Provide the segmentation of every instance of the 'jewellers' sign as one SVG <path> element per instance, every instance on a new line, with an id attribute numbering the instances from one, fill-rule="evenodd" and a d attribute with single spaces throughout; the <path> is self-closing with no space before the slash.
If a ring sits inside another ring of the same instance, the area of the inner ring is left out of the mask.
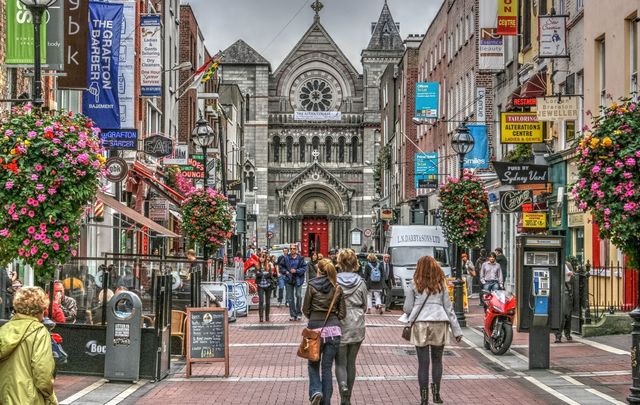
<path id="1" fill-rule="evenodd" d="M 532 199 L 532 190 L 510 190 L 512 191 L 500 192 L 500 208 L 503 213 L 511 213 L 519 211 L 524 203 L 530 203 Z"/>
<path id="2" fill-rule="evenodd" d="M 511 185 L 509 186 L 525 184 L 546 184 L 548 181 L 548 166 L 540 165 L 518 164 L 507 162 L 493 162 L 493 166 L 500 181 L 503 185 Z"/>

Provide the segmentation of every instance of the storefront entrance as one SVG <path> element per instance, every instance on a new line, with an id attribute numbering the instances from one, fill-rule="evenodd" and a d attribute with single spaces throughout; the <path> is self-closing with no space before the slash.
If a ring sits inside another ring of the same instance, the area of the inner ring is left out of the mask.
<path id="1" fill-rule="evenodd" d="M 328 244 L 329 242 L 329 229 L 327 217 L 306 217 L 303 219 L 302 230 L 302 255 L 309 258 L 313 252 L 321 253 L 326 256 L 328 256 L 329 248 Z"/>

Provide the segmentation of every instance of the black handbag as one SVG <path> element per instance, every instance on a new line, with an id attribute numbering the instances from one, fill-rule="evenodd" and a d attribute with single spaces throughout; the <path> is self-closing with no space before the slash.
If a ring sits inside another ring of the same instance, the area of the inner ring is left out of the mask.
<path id="1" fill-rule="evenodd" d="M 416 321 L 415 319 L 414 319 L 409 326 L 405 326 L 402 331 L 402 338 L 408 341 L 412 340 L 411 339 L 411 334 L 412 328 Z M 431 294 L 432 293 L 429 293 L 422 304 L 416 316 L 416 318 L 417 318 L 424 307 Z"/>

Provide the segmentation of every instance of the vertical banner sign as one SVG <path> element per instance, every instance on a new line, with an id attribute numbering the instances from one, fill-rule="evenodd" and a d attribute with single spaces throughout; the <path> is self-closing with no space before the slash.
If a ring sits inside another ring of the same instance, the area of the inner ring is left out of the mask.
<path id="1" fill-rule="evenodd" d="M 84 0 L 67 0 L 63 2 L 65 8 L 64 11 L 65 18 L 64 23 L 64 46 L 65 50 L 64 55 L 64 61 L 66 76 L 58 77 L 58 87 L 62 89 L 82 89 L 86 88 L 87 82 L 87 46 L 86 42 L 88 37 L 88 1 Z"/>
<path id="2" fill-rule="evenodd" d="M 486 87 L 477 87 L 476 90 L 476 121 L 482 123 L 486 122 Z"/>
<path id="3" fill-rule="evenodd" d="M 416 110 L 416 118 L 434 119 L 438 119 L 439 86 L 439 82 L 418 82 L 416 85 L 416 98 L 415 102 Z"/>
<path id="4" fill-rule="evenodd" d="M 44 16 L 46 23 L 46 49 L 46 62 L 47 68 L 51 70 L 62 71 L 64 68 L 64 18 L 65 20 L 63 0 L 59 0 L 48 8 L 48 12 Z"/>
<path id="5" fill-rule="evenodd" d="M 473 149 L 465 155 L 464 164 L 464 168 L 473 169 L 488 169 L 489 167 L 488 145 L 487 128 L 485 124 L 468 124 L 467 126 L 474 141 Z"/>
<path id="6" fill-rule="evenodd" d="M 93 119 L 99 128 L 120 129 L 120 118 L 118 93 L 119 53 L 120 49 L 121 29 L 123 18 L 123 5 L 98 2 L 89 2 L 89 9 L 88 65 L 87 72 L 88 77 L 87 88 L 83 93 L 83 113 Z"/>
<path id="7" fill-rule="evenodd" d="M 33 65 L 34 61 L 34 30 L 32 22 L 32 16 L 30 12 L 20 0 L 7 0 L 6 5 L 6 53 L 4 63 L 8 65 Z M 41 59 L 43 63 L 46 61 L 46 27 L 45 23 L 47 16 L 43 16 L 43 20 L 41 28 Z"/>
<path id="8" fill-rule="evenodd" d="M 415 184 L 415 188 L 437 188 L 438 184 L 438 152 L 427 152 L 425 153 L 416 153 L 415 158 L 415 172 L 414 170 Z"/>
<path id="9" fill-rule="evenodd" d="M 505 45 L 503 36 L 497 34 L 497 22 L 498 0 L 483 0 L 479 2 L 479 24 L 478 49 L 478 69 L 492 71 L 504 69 L 504 61 Z"/>
<path id="10" fill-rule="evenodd" d="M 161 38 L 161 16 L 158 14 L 143 15 L 140 17 L 141 37 L 141 69 L 140 73 L 141 87 L 141 95 L 144 97 L 150 97 L 161 96 L 162 90 L 162 75 L 161 52 L 162 47 Z"/>
<path id="11" fill-rule="evenodd" d="M 568 57 L 567 36 L 567 20 L 568 16 L 564 15 L 547 15 L 543 16 L 539 16 L 538 34 L 539 48 L 539 57 L 544 58 L 557 58 Z"/>
<path id="12" fill-rule="evenodd" d="M 498 0 L 497 27 L 497 34 L 507 36 L 516 36 L 518 33 L 517 25 L 518 5 L 518 0 Z"/>

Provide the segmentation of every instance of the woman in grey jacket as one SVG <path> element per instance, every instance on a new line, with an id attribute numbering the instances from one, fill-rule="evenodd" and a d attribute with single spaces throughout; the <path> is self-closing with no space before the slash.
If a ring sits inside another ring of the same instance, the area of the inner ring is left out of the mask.
<path id="1" fill-rule="evenodd" d="M 432 256 L 424 256 L 418 261 L 411 288 L 405 290 L 405 301 L 403 309 L 410 323 L 414 322 L 411 331 L 411 343 L 416 346 L 418 361 L 418 376 L 421 398 L 421 405 L 427 405 L 429 393 L 429 366 L 431 361 L 433 382 L 431 386 L 434 403 L 443 403 L 440 394 L 440 385 L 443 371 L 442 358 L 445 345 L 449 343 L 449 327 L 458 343 L 462 338 L 462 332 L 455 315 L 445 284 L 445 276 L 437 262 Z"/>
<path id="2" fill-rule="evenodd" d="M 365 312 L 367 308 L 367 288 L 366 283 L 357 273 L 359 269 L 359 262 L 354 251 L 350 249 L 340 250 L 337 260 L 341 271 L 338 275 L 337 280 L 342 289 L 345 299 L 347 309 L 345 318 L 341 320 L 342 335 L 336 363 L 336 376 L 340 391 L 341 405 L 350 405 L 350 399 L 356 375 L 356 358 L 361 344 L 365 337 Z"/>

